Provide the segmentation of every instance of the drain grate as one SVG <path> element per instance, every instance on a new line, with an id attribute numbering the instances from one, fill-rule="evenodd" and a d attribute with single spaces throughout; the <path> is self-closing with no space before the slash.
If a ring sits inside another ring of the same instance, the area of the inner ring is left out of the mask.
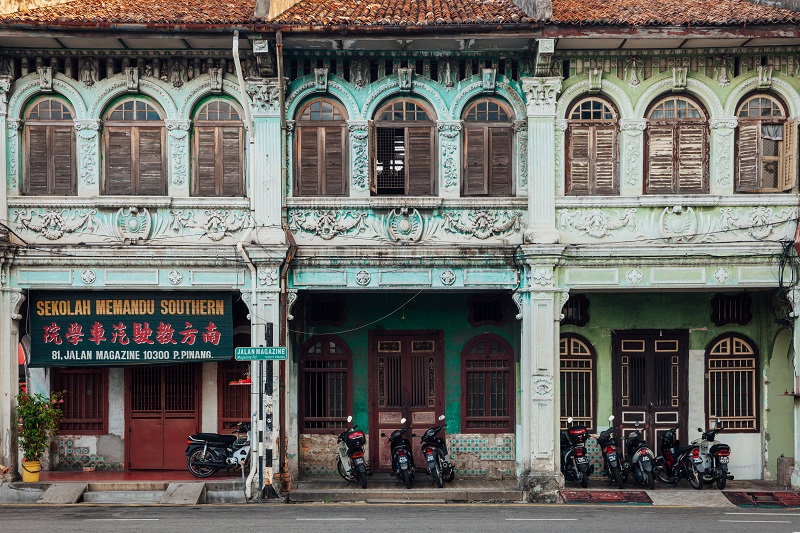
<path id="1" fill-rule="evenodd" d="M 800 497 L 797 493 L 785 491 L 777 492 L 748 492 L 726 491 L 722 493 L 734 504 L 740 507 L 762 507 L 767 508 L 771 507 L 775 508 L 792 507 L 800 507 Z"/>
<path id="2" fill-rule="evenodd" d="M 565 502 L 571 504 L 579 504 L 583 503 L 600 504 L 610 503 L 623 504 L 638 504 L 649 505 L 653 503 L 645 491 L 562 491 L 561 494 Z"/>

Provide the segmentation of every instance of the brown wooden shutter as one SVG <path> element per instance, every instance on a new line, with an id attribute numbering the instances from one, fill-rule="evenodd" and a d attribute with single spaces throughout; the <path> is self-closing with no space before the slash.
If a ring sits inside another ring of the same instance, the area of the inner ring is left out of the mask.
<path id="1" fill-rule="evenodd" d="M 49 163 L 48 140 L 48 128 L 43 126 L 26 126 L 27 136 L 27 163 L 26 168 L 27 172 L 27 192 L 30 194 L 49 194 L 48 163 Z"/>
<path id="2" fill-rule="evenodd" d="M 674 170 L 675 166 L 674 159 L 674 141 L 673 136 L 674 132 L 672 126 L 664 126 L 650 125 L 647 130 L 648 152 L 647 164 L 648 166 L 646 190 L 647 194 L 660 194 L 677 192 L 674 181 Z"/>
<path id="3" fill-rule="evenodd" d="M 147 195 L 162 195 L 166 193 L 164 174 L 162 140 L 162 128 L 138 127 L 138 190 L 134 194 Z"/>
<path id="4" fill-rule="evenodd" d="M 487 134 L 487 128 L 483 126 L 473 126 L 465 128 L 465 143 L 466 147 L 464 157 L 465 163 L 464 184 L 463 189 L 465 195 L 483 195 L 489 193 L 488 178 L 486 170 L 486 164 L 488 159 L 486 138 Z"/>
<path id="5" fill-rule="evenodd" d="M 706 179 L 707 147 L 706 136 L 707 129 L 705 124 L 681 124 L 678 128 L 678 147 L 677 151 L 678 165 L 678 193 L 701 193 L 706 192 Z"/>
<path id="6" fill-rule="evenodd" d="M 779 175 L 779 187 L 781 191 L 786 191 L 791 189 L 796 185 L 797 177 L 797 168 L 798 162 L 797 158 L 798 142 L 798 119 L 794 118 L 786 121 L 783 127 L 783 140 L 781 144 L 781 151 Z"/>
<path id="7" fill-rule="evenodd" d="M 433 191 L 433 127 L 408 127 L 407 132 L 407 140 L 405 157 L 407 196 L 431 196 Z"/>
<path id="8" fill-rule="evenodd" d="M 377 194 L 377 142 L 376 127 L 374 121 L 368 121 L 368 135 L 369 173 L 369 189 L 372 194 Z"/>
<path id="9" fill-rule="evenodd" d="M 754 123 L 740 123 L 738 135 L 737 172 L 737 177 L 736 192 L 758 191 L 761 187 L 760 181 L 760 160 L 759 155 L 761 128 L 760 122 Z"/>
<path id="10" fill-rule="evenodd" d="M 345 140 L 344 129 L 341 127 L 326 127 L 323 129 L 324 141 L 324 145 L 321 146 L 322 152 L 321 157 L 324 158 L 323 194 L 328 195 L 336 195 L 340 196 L 345 194 L 346 188 L 344 168 Z"/>
<path id="11" fill-rule="evenodd" d="M 216 152 L 216 128 L 210 127 L 197 127 L 195 131 L 196 137 L 197 154 L 196 161 L 196 173 L 195 193 L 201 196 L 212 196 L 216 194 L 216 163 L 218 156 Z"/>
<path id="12" fill-rule="evenodd" d="M 220 132 L 222 148 L 222 152 L 220 160 L 221 164 L 221 194 L 224 196 L 240 196 L 243 192 L 242 166 L 243 152 L 243 136 L 241 127 L 220 127 Z"/>
<path id="13" fill-rule="evenodd" d="M 618 167 L 616 146 L 617 142 L 617 134 L 615 126 L 598 126 L 594 128 L 594 143 L 595 147 L 592 155 L 593 159 L 594 176 L 592 189 L 595 194 L 606 194 L 608 195 L 617 193 L 617 181 L 616 176 Z"/>
<path id="14" fill-rule="evenodd" d="M 489 158 L 490 180 L 490 194 L 494 196 L 507 196 L 511 195 L 512 185 L 512 160 L 511 160 L 513 136 L 512 131 L 510 127 L 497 127 L 495 128 L 489 128 L 490 152 Z"/>
<path id="15" fill-rule="evenodd" d="M 568 193 L 573 194 L 588 194 L 590 191 L 590 172 L 591 166 L 590 162 L 591 156 L 590 146 L 591 134 L 591 127 L 580 125 L 570 125 L 568 133 L 569 148 L 569 152 L 567 164 L 567 181 Z"/>
<path id="16" fill-rule="evenodd" d="M 299 162 L 296 174 L 298 178 L 297 193 L 301 196 L 311 196 L 320 194 L 319 185 L 319 145 L 320 129 L 316 127 L 304 126 L 298 128 L 298 132 Z"/>
<path id="17" fill-rule="evenodd" d="M 106 193 L 113 195 L 129 195 L 133 193 L 132 172 L 132 129 L 127 127 L 106 127 L 107 147 L 105 151 L 106 169 Z"/>

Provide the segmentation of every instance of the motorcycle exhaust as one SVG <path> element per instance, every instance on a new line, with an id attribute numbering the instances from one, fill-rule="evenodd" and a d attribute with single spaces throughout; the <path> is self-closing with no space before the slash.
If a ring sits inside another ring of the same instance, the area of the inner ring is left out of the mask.
<path id="1" fill-rule="evenodd" d="M 729 480 L 734 480 L 734 476 L 731 474 L 727 474 L 726 478 Z"/>

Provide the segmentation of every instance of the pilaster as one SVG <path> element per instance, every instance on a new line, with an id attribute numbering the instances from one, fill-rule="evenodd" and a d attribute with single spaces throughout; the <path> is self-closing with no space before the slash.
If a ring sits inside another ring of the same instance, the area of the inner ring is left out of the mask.
<path id="1" fill-rule="evenodd" d="M 7 129 L 7 106 L 8 98 L 11 86 L 11 80 L 10 76 L 0 76 L 0 147 L 4 147 L 0 151 L 0 169 L 5 169 L 8 173 L 7 156 L 10 148 L 8 144 L 8 133 L 11 131 Z M 4 221 L 8 220 L 7 204 L 7 196 L 10 185 L 10 181 L 6 181 L 0 189 L 0 220 Z"/>
<path id="2" fill-rule="evenodd" d="M 352 120 L 348 122 L 350 172 L 351 180 L 349 193 L 351 197 L 370 197 L 369 180 L 369 148 L 368 144 L 369 132 L 369 122 L 365 120 Z"/>
<path id="3" fill-rule="evenodd" d="M 800 384 L 800 288 L 796 287 L 789 292 L 791 298 L 793 311 L 791 315 L 794 320 L 792 346 L 794 359 L 793 363 L 794 371 L 794 392 L 798 394 L 798 384 Z M 800 398 L 794 397 L 793 415 L 794 425 L 794 454 L 795 466 L 791 476 L 791 486 L 796 489 L 800 488 L 800 431 L 797 430 L 800 428 Z"/>
<path id="4" fill-rule="evenodd" d="M 534 77 L 522 79 L 523 90 L 526 96 L 528 127 L 528 225 L 524 237 L 526 243 L 555 243 L 558 239 L 555 222 L 555 117 L 557 96 L 561 89 L 563 81 L 558 77 Z"/>
<path id="5" fill-rule="evenodd" d="M 91 196 L 97 196 L 101 195 L 100 186 L 100 132 L 101 121 L 96 119 L 74 119 L 74 127 L 76 134 L 77 168 L 77 195 L 82 197 Z"/>
<path id="6" fill-rule="evenodd" d="M 189 136 L 190 120 L 164 120 L 168 133 L 167 143 L 168 163 L 168 195 L 174 197 L 190 197 L 189 157 L 190 151 Z"/>
<path id="7" fill-rule="evenodd" d="M 3 265 L 2 276 L 0 280 L 0 464 L 14 467 L 17 463 L 16 429 L 17 425 L 15 413 L 16 405 L 18 366 L 17 354 L 19 339 L 18 320 L 22 318 L 19 314 L 19 308 L 25 298 L 23 292 L 8 287 L 8 265 Z"/>
<path id="8" fill-rule="evenodd" d="M 565 196 L 565 166 L 566 156 L 565 149 L 566 131 L 568 127 L 568 121 L 565 119 L 555 119 L 555 156 L 554 160 L 555 178 L 554 186 L 555 186 L 555 196 Z"/>
<path id="9" fill-rule="evenodd" d="M 440 196 L 444 198 L 456 198 L 460 196 L 461 186 L 461 149 L 462 143 L 461 139 L 463 124 L 463 120 L 455 121 L 437 121 L 438 142 L 441 152 L 439 160 L 439 187 Z"/>
<path id="10" fill-rule="evenodd" d="M 1 117 L 6 126 L 2 134 L 4 138 L 6 149 L 3 153 L 3 159 L 7 157 L 6 164 L 7 177 L 6 186 L 4 193 L 4 199 L 6 194 L 18 195 L 21 190 L 21 182 L 20 147 L 22 122 L 18 119 L 9 119 L 4 112 Z M 7 218 L 7 202 L 3 200 L 1 209 Z"/>
<path id="11" fill-rule="evenodd" d="M 709 179 L 709 193 L 713 195 L 732 195 L 734 191 L 734 173 L 735 163 L 734 158 L 735 130 L 738 124 L 737 117 L 710 118 L 710 126 L 711 130 L 710 141 L 711 148 L 710 152 Z"/>
<path id="12" fill-rule="evenodd" d="M 620 119 L 620 129 L 622 133 L 620 147 L 620 196 L 640 196 L 643 190 L 644 144 L 644 133 L 648 122 L 644 119 Z"/>

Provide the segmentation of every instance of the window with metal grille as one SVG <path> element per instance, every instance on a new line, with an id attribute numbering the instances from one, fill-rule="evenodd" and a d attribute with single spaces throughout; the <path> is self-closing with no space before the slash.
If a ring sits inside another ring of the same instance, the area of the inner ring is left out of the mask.
<path id="1" fill-rule="evenodd" d="M 65 391 L 64 401 L 62 408 L 64 416 L 60 424 L 59 432 L 63 434 L 78 435 L 93 435 L 106 434 L 108 430 L 108 424 L 107 369 L 62 369 L 53 370 L 52 383 L 53 392 Z"/>
<path id="2" fill-rule="evenodd" d="M 604 100 L 596 97 L 588 97 L 580 100 L 574 104 L 568 115 L 566 155 L 566 193 L 572 195 L 604 195 L 619 194 L 618 176 L 618 116 L 613 106 Z"/>
<path id="3" fill-rule="evenodd" d="M 431 196 L 434 192 L 434 116 L 420 104 L 410 100 L 397 100 L 386 105 L 376 115 L 374 137 L 371 146 L 374 166 L 371 178 L 371 189 L 373 194 L 388 195 Z"/>
<path id="4" fill-rule="evenodd" d="M 495 196 L 507 196 L 512 194 L 512 151 L 514 136 L 512 125 L 513 115 L 503 104 L 491 99 L 482 99 L 473 103 L 465 113 L 464 149 L 463 154 L 464 177 L 462 185 L 462 193 L 466 196 L 480 195 Z"/>
<path id="5" fill-rule="evenodd" d="M 73 113 L 65 103 L 53 98 L 47 98 L 37 102 L 28 110 L 23 131 L 25 156 L 23 160 L 24 176 L 24 193 L 32 195 L 73 195 L 77 193 L 76 178 L 75 137 L 74 132 Z"/>
<path id="6" fill-rule="evenodd" d="M 347 416 L 352 414 L 352 383 L 351 351 L 345 342 L 333 335 L 322 335 L 311 338 L 301 350 L 300 363 L 300 430 L 305 433 L 327 433 L 332 429 L 346 428 Z"/>
<path id="7" fill-rule="evenodd" d="M 193 194 L 197 196 L 241 196 L 243 192 L 243 171 L 244 133 L 240 112 L 230 103 L 223 100 L 212 100 L 204 105 L 197 114 L 194 122 L 193 135 L 195 156 L 193 160 L 194 168 Z"/>
<path id="8" fill-rule="evenodd" d="M 714 325 L 719 326 L 728 324 L 747 325 L 752 319 L 752 315 L 751 308 L 752 300 L 747 292 L 734 295 L 716 294 L 711 301 L 711 320 Z"/>
<path id="9" fill-rule="evenodd" d="M 562 308 L 562 313 L 564 317 L 561 321 L 561 325 L 575 325 L 581 327 L 585 326 L 589 320 L 589 315 L 588 311 L 589 305 L 589 300 L 587 296 L 583 295 L 576 295 L 569 297 L 569 298 Z"/>
<path id="10" fill-rule="evenodd" d="M 505 323 L 507 316 L 507 307 L 502 298 L 486 299 L 475 298 L 470 300 L 469 307 L 468 322 L 474 327 L 489 325 L 495 325 L 499 326 Z"/>
<path id="11" fill-rule="evenodd" d="M 338 104 L 326 99 L 316 99 L 306 104 L 300 111 L 297 118 L 295 139 L 296 150 L 295 194 L 299 196 L 341 196 L 347 193 L 347 151 L 346 114 Z"/>
<path id="12" fill-rule="evenodd" d="M 250 385 L 234 384 L 249 374 L 250 362 L 227 361 L 218 363 L 218 426 L 220 432 L 227 433 L 239 423 L 250 421 L 250 400 L 251 389 Z"/>
<path id="13" fill-rule="evenodd" d="M 514 414 L 515 396 L 514 355 L 510 345 L 504 339 L 492 334 L 482 334 L 471 339 L 466 345 L 462 353 L 462 419 L 464 432 L 477 433 L 502 433 L 513 432 L 515 423 Z"/>
<path id="14" fill-rule="evenodd" d="M 563 334 L 560 339 L 560 382 L 561 402 L 560 425 L 563 430 L 568 427 L 567 421 L 568 417 L 573 417 L 573 424 L 584 425 L 592 432 L 596 426 L 595 412 L 596 394 L 596 375 L 595 362 L 596 358 L 592 345 L 585 339 L 575 334 Z"/>
<path id="15" fill-rule="evenodd" d="M 745 337 L 737 334 L 726 334 L 710 342 L 706 355 L 706 409 L 707 427 L 713 427 L 713 423 L 718 419 L 726 430 L 737 432 L 757 432 L 759 428 L 759 385 L 757 380 L 759 359 L 754 343 Z"/>

